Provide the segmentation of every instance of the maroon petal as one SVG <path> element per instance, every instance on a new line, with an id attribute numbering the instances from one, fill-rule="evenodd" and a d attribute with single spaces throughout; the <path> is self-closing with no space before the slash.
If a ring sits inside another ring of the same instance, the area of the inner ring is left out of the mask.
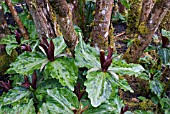
<path id="1" fill-rule="evenodd" d="M 21 42 L 21 35 L 20 34 L 16 29 L 15 33 L 15 37 L 18 44 L 22 43 Z"/>
<path id="2" fill-rule="evenodd" d="M 162 37 L 162 47 L 165 48 L 169 45 L 169 39 L 167 37 L 163 36 Z"/>
<path id="3" fill-rule="evenodd" d="M 100 50 L 100 59 L 101 67 L 103 70 L 103 66 L 105 62 L 105 54 L 104 50 Z"/>
<path id="4" fill-rule="evenodd" d="M 50 61 L 54 61 L 54 44 L 51 38 L 50 43 L 50 44 L 48 48 L 48 53 L 49 59 Z"/>
<path id="5" fill-rule="evenodd" d="M 48 59 L 48 49 L 44 44 L 40 43 L 40 45 L 44 50 L 47 56 Z"/>
<path id="6" fill-rule="evenodd" d="M 27 46 L 27 51 L 32 52 L 32 50 L 29 44 Z"/>
<path id="7" fill-rule="evenodd" d="M 1 81 L 1 85 L 5 92 L 8 92 L 10 90 L 11 86 L 9 81 L 8 79 L 8 83 Z"/>
<path id="8" fill-rule="evenodd" d="M 21 84 L 22 86 L 26 88 L 30 88 L 31 84 L 29 81 L 27 76 L 24 76 L 24 83 Z"/>
<path id="9" fill-rule="evenodd" d="M 102 71 L 106 72 L 107 71 L 109 66 L 110 66 L 112 62 L 112 58 L 111 58 L 107 60 L 106 61 L 103 65 L 103 67 Z"/>
<path id="10" fill-rule="evenodd" d="M 113 47 L 111 46 L 108 47 L 108 52 L 107 59 L 106 60 L 110 59 L 112 57 L 113 53 Z"/>
<path id="11" fill-rule="evenodd" d="M 35 91 L 36 89 L 37 77 L 36 72 L 35 70 L 32 76 L 32 87 Z"/>
<path id="12" fill-rule="evenodd" d="M 21 85 L 26 88 L 30 88 L 31 87 L 31 83 L 29 82 L 24 82 L 26 83 L 22 83 Z"/>
<path id="13" fill-rule="evenodd" d="M 28 46 L 22 45 L 21 48 L 23 51 L 26 51 L 27 47 Z"/>
<path id="14" fill-rule="evenodd" d="M 48 48 L 49 46 L 49 44 L 46 38 L 44 37 L 42 37 L 42 39 L 44 43 Z"/>

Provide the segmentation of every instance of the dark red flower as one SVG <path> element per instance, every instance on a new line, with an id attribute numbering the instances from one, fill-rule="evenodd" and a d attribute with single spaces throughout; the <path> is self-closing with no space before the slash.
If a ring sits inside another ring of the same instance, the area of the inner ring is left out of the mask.
<path id="1" fill-rule="evenodd" d="M 125 107 L 122 107 L 121 110 L 120 114 L 124 114 L 127 110 L 128 112 L 129 107 L 128 109 L 128 104 L 126 104 Z"/>
<path id="2" fill-rule="evenodd" d="M 23 45 L 22 44 L 21 49 L 24 51 L 32 52 L 32 50 L 29 44 L 27 45 Z"/>
<path id="3" fill-rule="evenodd" d="M 27 76 L 24 76 L 24 83 L 21 84 L 23 87 L 28 88 L 32 87 L 35 91 L 36 90 L 37 78 L 36 72 L 35 70 L 32 76 L 32 83 L 29 82 L 31 81 L 29 81 Z"/>
<path id="4" fill-rule="evenodd" d="M 44 50 L 47 56 L 47 57 L 50 61 L 54 61 L 54 51 L 55 47 L 53 42 L 51 38 L 50 43 L 50 45 L 48 42 L 46 38 L 42 38 L 42 40 L 40 44 L 40 45 Z"/>
<path id="5" fill-rule="evenodd" d="M 112 61 L 113 47 L 109 47 L 108 50 L 108 54 L 106 58 L 105 59 L 105 54 L 104 50 L 100 50 L 100 58 L 101 68 L 103 72 L 106 72 L 107 71 L 109 66 L 111 65 Z"/>
<path id="6" fill-rule="evenodd" d="M 15 32 L 15 37 L 18 44 L 22 43 L 21 42 L 21 35 L 16 29 Z"/>
<path id="7" fill-rule="evenodd" d="M 30 88 L 31 84 L 29 81 L 27 76 L 24 76 L 24 83 L 21 84 L 22 86 L 26 88 Z"/>
<path id="8" fill-rule="evenodd" d="M 9 82 L 6 82 L 0 81 L 0 85 L 3 89 L 6 93 L 7 92 L 11 89 L 11 84 L 9 80 L 7 81 Z"/>
<path id="9" fill-rule="evenodd" d="M 75 87 L 74 93 L 75 93 L 79 101 L 80 101 L 86 91 L 85 92 L 85 87 L 81 92 L 80 87 L 81 86 L 80 83 L 79 84 L 78 82 L 77 87 Z"/>

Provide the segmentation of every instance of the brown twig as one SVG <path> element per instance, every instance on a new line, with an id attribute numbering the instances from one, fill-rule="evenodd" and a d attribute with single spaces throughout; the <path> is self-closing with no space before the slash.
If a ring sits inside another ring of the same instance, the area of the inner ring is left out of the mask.
<path id="1" fill-rule="evenodd" d="M 115 36 L 115 38 L 117 38 L 125 34 L 126 32 L 125 31 Z"/>
<path id="2" fill-rule="evenodd" d="M 21 33 L 25 40 L 28 40 L 29 38 L 28 34 L 25 28 L 18 15 L 18 14 L 10 0 L 5 0 L 5 2 L 7 5 L 15 21 L 18 26 Z"/>

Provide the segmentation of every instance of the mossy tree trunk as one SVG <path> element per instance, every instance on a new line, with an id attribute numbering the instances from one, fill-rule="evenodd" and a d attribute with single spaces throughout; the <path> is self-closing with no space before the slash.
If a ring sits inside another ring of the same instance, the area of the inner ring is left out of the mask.
<path id="1" fill-rule="evenodd" d="M 154 0 L 143 0 L 142 3 L 142 7 L 140 19 L 140 23 L 145 22 L 147 19 L 150 13 L 152 8 L 153 8 L 154 2 Z"/>
<path id="2" fill-rule="evenodd" d="M 139 58 L 140 58 L 143 52 L 150 43 L 152 40 L 153 34 L 155 33 L 159 26 L 162 20 L 168 11 L 170 7 L 170 0 L 164 0 L 156 2 L 149 15 L 146 21 L 141 23 L 140 24 L 138 28 L 137 35 L 136 34 L 132 44 L 127 50 L 123 57 L 128 63 L 133 62 L 133 63 L 137 63 Z"/>
<path id="3" fill-rule="evenodd" d="M 166 30 L 169 31 L 170 31 L 170 10 L 169 10 L 162 21 L 160 26 L 161 28 Z"/>
<path id="4" fill-rule="evenodd" d="M 129 0 L 129 2 L 131 5 L 130 4 L 130 9 L 128 11 L 128 19 L 127 26 L 128 26 L 126 30 L 126 34 L 127 34 L 131 37 L 129 38 L 133 38 L 139 25 L 140 16 L 141 14 L 142 4 L 142 0 Z"/>
<path id="5" fill-rule="evenodd" d="M 45 37 L 46 38 L 53 38 L 61 35 L 58 24 L 57 23 L 55 14 L 54 14 L 52 9 L 48 1 L 49 0 L 26 0 L 26 2 L 29 8 L 29 10 L 33 18 L 36 28 L 39 38 Z"/>
<path id="6" fill-rule="evenodd" d="M 94 25 L 92 31 L 92 45 L 95 46 L 99 47 L 101 49 L 105 49 L 103 50 L 107 49 L 109 41 L 108 38 L 109 32 L 110 20 L 112 12 L 113 2 L 113 0 L 97 0 L 96 3 L 96 8 L 94 20 Z"/>
<path id="7" fill-rule="evenodd" d="M 72 13 L 70 11 L 67 3 L 66 0 L 50 0 L 50 3 L 56 14 L 58 24 L 59 24 L 61 31 L 64 37 L 64 39 L 72 54 L 74 54 L 74 49 L 76 45 L 78 40 L 78 35 L 77 37 L 75 30 L 74 32 L 74 28 L 72 18 Z"/>

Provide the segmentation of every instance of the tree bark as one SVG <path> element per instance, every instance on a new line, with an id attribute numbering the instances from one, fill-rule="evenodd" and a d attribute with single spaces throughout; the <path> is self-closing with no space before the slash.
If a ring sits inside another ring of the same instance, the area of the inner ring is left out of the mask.
<path id="1" fill-rule="evenodd" d="M 140 19 L 140 23 L 143 22 L 145 22 L 147 19 L 149 15 L 154 4 L 154 1 L 152 0 L 143 0 L 142 3 L 142 9 Z"/>
<path id="2" fill-rule="evenodd" d="M 160 27 L 163 29 L 168 30 L 166 31 L 170 31 L 170 11 L 168 11 L 161 23 Z"/>
<path id="3" fill-rule="evenodd" d="M 29 38 L 28 34 L 25 28 L 18 15 L 18 14 L 10 0 L 5 0 L 5 2 L 7 5 L 16 23 L 17 24 L 20 31 L 25 40 L 28 40 Z"/>
<path id="4" fill-rule="evenodd" d="M 26 0 L 27 6 L 28 4 L 29 9 L 34 21 L 39 38 L 45 37 L 48 38 L 54 38 L 61 35 L 58 24 L 57 25 L 55 14 L 54 14 L 50 5 L 48 2 L 48 0 L 35 0 L 37 1 L 31 0 Z"/>
<path id="5" fill-rule="evenodd" d="M 78 39 L 78 38 L 75 31 L 74 32 L 74 28 L 72 20 L 72 15 L 70 11 L 67 3 L 66 0 L 50 0 L 50 3 L 55 12 L 57 17 L 57 21 L 60 27 L 62 33 L 64 37 L 64 39 L 72 54 L 74 54 L 74 49 L 77 43 Z"/>
<path id="6" fill-rule="evenodd" d="M 145 24 L 145 22 L 144 22 L 139 25 L 138 31 L 138 35 L 136 35 L 132 44 L 127 50 L 123 57 L 128 63 L 133 62 L 133 63 L 137 63 L 139 58 L 140 58 L 143 52 L 152 40 L 153 35 L 156 31 L 162 20 L 166 14 L 170 7 L 170 0 L 164 0 L 156 2 Z"/>
<path id="7" fill-rule="evenodd" d="M 112 12 L 113 2 L 113 0 L 97 0 L 96 3 L 96 8 L 94 20 L 94 25 L 92 31 L 92 45 L 96 47 L 99 47 L 100 49 L 104 49 L 104 50 L 108 48 L 108 38 L 109 32 L 110 20 Z"/>
<path id="8" fill-rule="evenodd" d="M 142 5 L 142 0 L 129 0 L 130 5 L 131 3 L 130 8 L 128 12 L 128 19 L 126 33 L 127 34 L 131 37 L 129 38 L 133 38 L 135 33 L 136 33 L 136 31 L 139 25 L 139 21 L 141 13 Z"/>

